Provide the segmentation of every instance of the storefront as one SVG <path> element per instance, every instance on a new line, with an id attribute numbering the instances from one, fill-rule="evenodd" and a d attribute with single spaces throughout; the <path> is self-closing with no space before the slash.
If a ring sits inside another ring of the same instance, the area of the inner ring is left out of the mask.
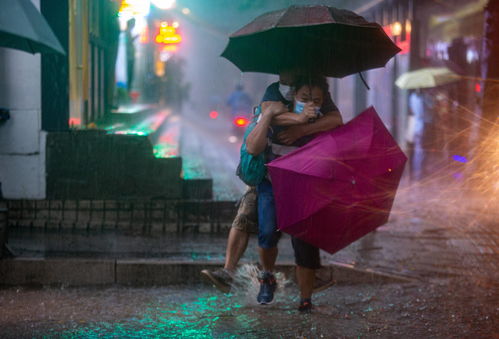
<path id="1" fill-rule="evenodd" d="M 376 0 L 366 3 L 361 7 L 353 10 L 370 21 L 375 21 L 384 27 L 385 31 L 399 47 L 402 51 L 390 60 L 385 67 L 368 71 L 363 74 L 371 90 L 367 90 L 358 75 L 334 80 L 335 98 L 347 121 L 370 105 L 375 107 L 387 127 L 400 145 L 404 146 L 408 112 L 408 91 L 400 89 L 395 85 L 395 80 L 403 73 L 424 67 L 439 66 L 447 67 L 459 74 L 464 76 L 464 80 L 458 82 L 453 86 L 446 87 L 446 96 L 450 98 L 450 105 L 461 112 L 475 112 L 481 88 L 479 83 L 481 42 L 483 31 L 483 9 L 488 0 L 473 1 L 453 0 L 442 2 L 419 0 Z M 463 129 L 462 122 L 464 118 L 460 117 L 452 123 L 454 130 Z"/>
<path id="2" fill-rule="evenodd" d="M 411 38 L 413 30 L 413 0 L 400 0 L 398 1 L 373 1 L 369 7 L 369 3 L 354 11 L 363 16 L 369 21 L 374 21 L 382 25 L 385 31 L 402 51 L 388 62 L 385 67 L 368 71 L 363 74 L 370 89 L 367 89 L 358 75 L 335 80 L 333 86 L 337 88 L 336 92 L 336 100 L 347 121 L 367 107 L 374 106 L 384 123 L 399 143 L 403 143 L 403 136 L 407 113 L 407 92 L 394 87 L 394 83 L 398 76 L 410 69 L 411 53 L 414 43 Z"/>
<path id="3" fill-rule="evenodd" d="M 102 1 L 94 0 L 90 1 L 78 0 L 69 0 L 69 90 L 70 113 L 69 122 L 70 127 L 76 127 L 85 126 L 100 119 L 110 110 L 114 93 L 114 61 L 116 57 L 118 38 L 117 6 L 115 2 L 110 0 Z"/>

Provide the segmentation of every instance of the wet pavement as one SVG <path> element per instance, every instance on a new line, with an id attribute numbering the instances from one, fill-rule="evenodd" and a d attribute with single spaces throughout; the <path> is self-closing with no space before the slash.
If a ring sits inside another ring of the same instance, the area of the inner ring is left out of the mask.
<path id="1" fill-rule="evenodd" d="M 314 297 L 316 307 L 311 315 L 299 314 L 296 310 L 297 299 L 296 286 L 290 285 L 281 290 L 275 304 L 267 308 L 254 303 L 255 288 L 237 291 L 233 296 L 226 296 L 207 285 L 174 286 L 165 288 L 136 288 L 114 287 L 102 289 L 81 288 L 67 289 L 0 289 L 0 327 L 5 338 L 32 337 L 98 337 L 119 338 L 123 337 L 248 338 L 274 337 L 297 338 L 498 338 L 499 332 L 499 262 L 497 216 L 495 197 L 484 195 L 474 196 L 471 192 L 458 194 L 453 189 L 403 182 L 397 197 L 390 222 L 334 255 L 322 252 L 323 264 L 333 261 L 351 264 L 357 267 L 414 277 L 415 282 L 380 285 L 337 285 Z M 35 234 L 13 232 L 10 240 L 15 250 L 24 250 L 25 256 L 65 256 L 69 247 L 73 250 L 72 256 L 103 256 L 133 258 L 159 257 L 170 260 L 208 261 L 222 263 L 225 249 L 226 234 L 152 234 L 144 237 L 139 234 L 74 234 Z M 293 259 L 289 240 L 286 235 L 280 242 L 280 261 Z M 256 239 L 252 237 L 243 262 L 256 262 Z"/>
<path id="2" fill-rule="evenodd" d="M 235 173 L 239 160 L 239 151 L 241 143 L 240 139 L 233 137 L 230 122 L 222 118 L 215 119 L 211 119 L 207 116 L 200 116 L 185 111 L 179 118 L 182 125 L 180 147 L 180 151 L 183 161 L 183 174 L 185 179 L 202 178 L 213 178 L 213 200 L 236 201 L 240 199 L 245 189 L 244 183 L 236 177 Z"/>
<path id="3" fill-rule="evenodd" d="M 197 285 L 159 288 L 53 289 L 30 290 L 21 288 L 0 290 L 0 297 L 2 338 L 158 338 L 360 338 L 497 338 L 499 331 L 498 317 L 499 313 L 497 294 L 474 284 L 442 280 L 430 282 L 388 285 L 335 286 L 314 296 L 315 306 L 311 314 L 301 314 L 296 309 L 297 303 L 296 286 L 292 285 L 278 290 L 275 303 L 263 306 L 255 304 L 254 299 L 246 297 L 255 293 L 224 295 L 207 286 Z"/>

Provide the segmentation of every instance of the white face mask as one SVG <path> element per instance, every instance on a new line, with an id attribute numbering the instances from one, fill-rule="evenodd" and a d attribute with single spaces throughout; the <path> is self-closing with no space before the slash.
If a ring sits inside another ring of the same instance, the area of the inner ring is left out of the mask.
<path id="1" fill-rule="evenodd" d="M 286 100 L 291 101 L 293 98 L 293 91 L 294 93 L 293 87 L 279 83 L 279 90 L 282 95 Z"/>

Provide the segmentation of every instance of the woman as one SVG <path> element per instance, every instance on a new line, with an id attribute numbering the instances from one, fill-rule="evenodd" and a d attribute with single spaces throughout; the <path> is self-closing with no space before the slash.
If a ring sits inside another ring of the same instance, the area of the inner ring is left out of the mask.
<path id="1" fill-rule="evenodd" d="M 273 295 L 277 286 L 273 273 L 277 254 L 277 245 L 280 235 L 277 226 L 275 211 L 275 205 L 270 178 L 266 178 L 257 186 L 258 198 L 258 234 L 260 262 L 263 270 L 260 280 L 260 289 L 257 299 L 258 303 L 265 304 L 270 303 L 273 299 Z M 246 142 L 247 150 L 250 154 L 255 155 L 265 152 L 266 162 L 271 161 L 278 157 L 286 154 L 307 143 L 313 137 L 302 137 L 289 146 L 284 144 L 278 137 L 286 127 L 273 125 L 272 120 L 280 114 L 289 110 L 280 102 L 272 102 L 264 107 L 259 122 L 248 137 Z M 319 114 L 319 110 L 328 91 L 328 85 L 325 77 L 315 76 L 305 76 L 297 79 L 295 85 L 294 100 L 292 104 L 292 111 L 298 114 L 301 122 L 306 121 L 313 123 Z M 321 268 L 320 262 L 319 249 L 296 238 L 292 237 L 292 242 L 295 254 L 296 272 L 301 297 L 299 311 L 310 311 L 312 307 L 311 298 L 315 276 L 315 269 Z"/>

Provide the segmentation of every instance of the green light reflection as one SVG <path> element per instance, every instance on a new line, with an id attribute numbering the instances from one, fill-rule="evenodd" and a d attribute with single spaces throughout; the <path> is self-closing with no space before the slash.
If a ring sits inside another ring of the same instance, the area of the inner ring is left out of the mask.
<path id="1" fill-rule="evenodd" d="M 68 338 L 174 338 L 235 338 L 236 335 L 224 332 L 219 333 L 215 325 L 220 319 L 235 318 L 240 324 L 247 322 L 251 324 L 252 320 L 246 315 L 234 317 L 233 311 L 243 306 L 232 302 L 231 298 L 214 296 L 204 296 L 190 302 L 179 304 L 174 303 L 166 307 L 150 305 L 144 312 L 142 317 L 132 317 L 128 319 L 123 319 L 116 323 L 104 322 L 98 322 L 87 324 L 73 324 L 77 327 L 60 333 L 56 328 L 49 333 L 43 337 L 47 338 L 57 337 Z"/>

